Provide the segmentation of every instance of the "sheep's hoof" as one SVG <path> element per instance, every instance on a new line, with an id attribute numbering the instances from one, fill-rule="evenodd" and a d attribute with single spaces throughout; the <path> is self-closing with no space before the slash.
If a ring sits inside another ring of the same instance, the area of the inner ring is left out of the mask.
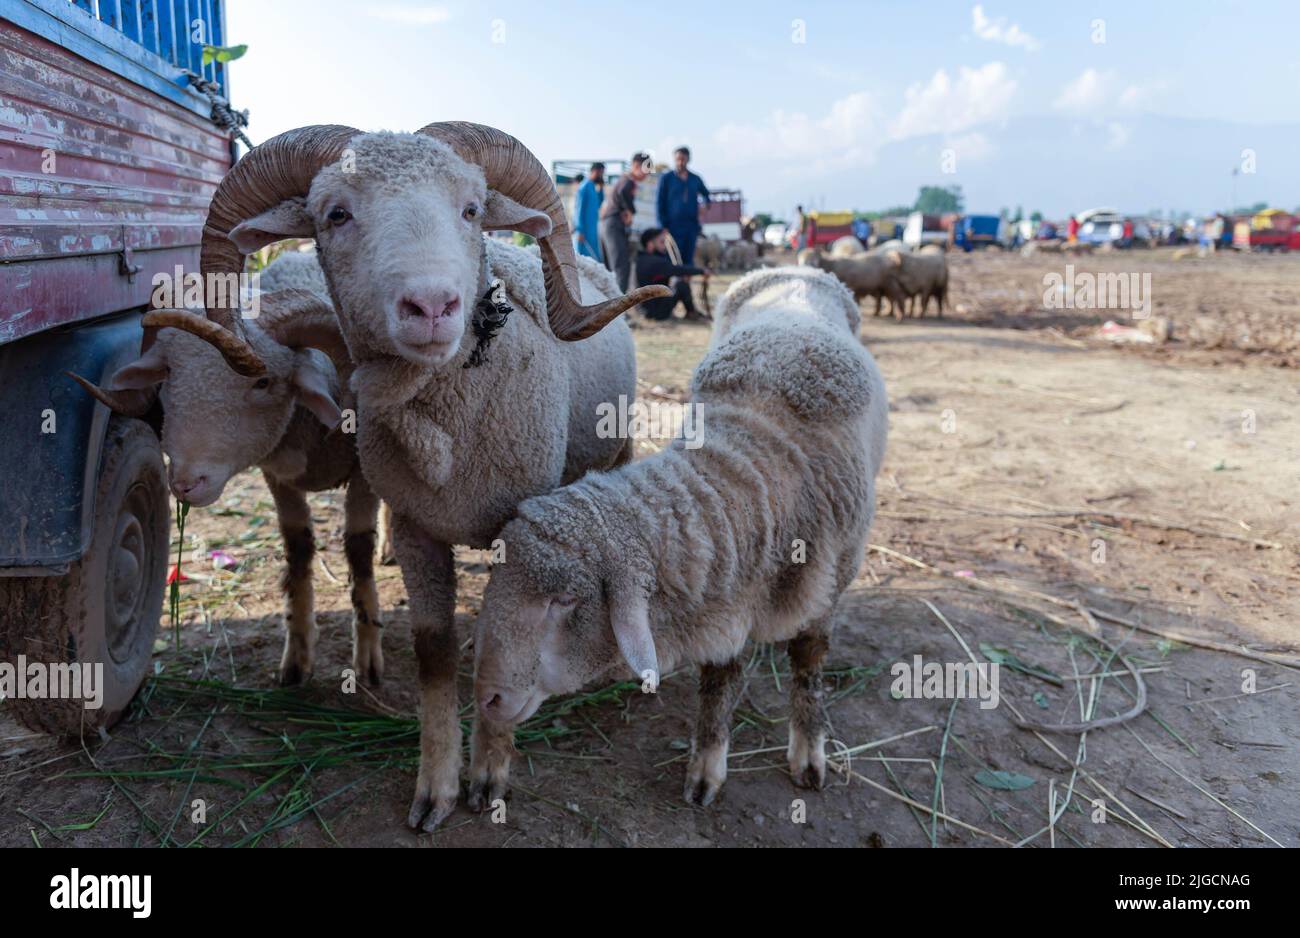
<path id="1" fill-rule="evenodd" d="M 355 674 L 362 677 L 370 687 L 379 688 L 383 683 L 384 665 L 381 642 L 381 633 L 378 622 L 364 627 L 354 620 L 354 647 L 352 661 L 352 667 Z"/>
<path id="2" fill-rule="evenodd" d="M 433 833 L 444 819 L 454 811 L 456 804 L 456 793 L 434 797 L 429 793 L 418 789 L 408 814 L 407 825 L 413 829 L 426 833 Z"/>
<path id="3" fill-rule="evenodd" d="M 684 794 L 687 803 L 704 807 L 712 803 L 726 780 L 728 743 L 724 741 L 701 750 L 692 752 L 687 770 Z"/>
<path id="4" fill-rule="evenodd" d="M 825 764 L 820 766 L 809 765 L 797 770 L 792 768 L 792 774 L 796 787 L 820 791 L 825 788 L 826 778 Z"/>
<path id="5" fill-rule="evenodd" d="M 471 781 L 468 788 L 467 801 L 468 807 L 477 814 L 494 809 L 499 801 L 504 802 L 508 794 L 508 784 L 505 779 L 488 776 Z"/>
<path id="6" fill-rule="evenodd" d="M 822 790 L 826 783 L 826 763 L 824 749 L 824 735 L 820 734 L 810 739 L 805 733 L 792 733 L 791 743 L 787 753 L 789 770 L 795 785 L 800 788 L 816 790 Z"/>
<path id="7" fill-rule="evenodd" d="M 305 685 L 310 681 L 313 672 L 296 661 L 292 661 L 282 664 L 280 675 L 280 686 L 285 687 L 293 687 Z"/>

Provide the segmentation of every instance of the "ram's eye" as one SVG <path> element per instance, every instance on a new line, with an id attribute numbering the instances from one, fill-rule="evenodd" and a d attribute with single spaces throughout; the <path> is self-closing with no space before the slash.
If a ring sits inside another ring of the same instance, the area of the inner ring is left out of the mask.
<path id="1" fill-rule="evenodd" d="M 577 598 L 574 594 L 558 594 L 552 598 L 553 603 L 558 607 L 563 608 L 570 608 L 576 604 Z"/>
<path id="2" fill-rule="evenodd" d="M 478 206 L 472 203 L 467 205 L 463 211 L 462 216 L 465 220 L 472 220 L 477 217 L 479 210 Z"/>
<path id="3" fill-rule="evenodd" d="M 327 215 L 329 222 L 337 226 L 345 223 L 353 217 L 345 208 L 336 205 Z"/>
<path id="4" fill-rule="evenodd" d="M 258 390 L 264 390 L 269 388 L 272 382 L 270 377 L 260 377 L 253 385 L 253 389 Z"/>

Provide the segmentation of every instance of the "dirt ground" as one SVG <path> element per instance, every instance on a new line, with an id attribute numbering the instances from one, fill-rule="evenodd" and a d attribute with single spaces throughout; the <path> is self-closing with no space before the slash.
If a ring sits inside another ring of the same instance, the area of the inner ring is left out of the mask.
<path id="1" fill-rule="evenodd" d="M 865 319 L 861 335 L 887 377 L 893 420 L 871 549 L 839 615 L 826 678 L 836 771 L 825 792 L 795 790 L 783 765 L 788 668 L 779 648 L 755 647 L 733 733 L 729 780 L 716 804 L 701 810 L 681 800 L 695 692 L 692 673 L 671 675 L 655 696 L 622 684 L 546 708 L 521 741 L 505 823 L 459 809 L 436 835 L 416 835 L 402 826 L 414 781 L 416 673 L 399 571 L 380 566 L 388 679 L 375 694 L 344 695 L 333 676 L 348 665 L 350 639 L 340 493 L 314 497 L 320 555 L 316 579 L 321 635 L 314 684 L 304 691 L 273 691 L 282 637 L 277 590 L 280 550 L 267 490 L 256 473 L 235 480 L 219 507 L 189 515 L 186 550 L 224 548 L 241 563 L 233 573 L 189 563 L 177 652 L 166 620 L 151 679 L 130 719 L 84 749 L 30 734 L 0 710 L 0 845 L 231 844 L 457 846 L 593 845 L 1080 846 L 1300 846 L 1300 555 L 1300 387 L 1290 366 L 1300 314 L 1300 257 L 1176 258 L 1171 251 L 1068 260 L 1059 256 L 977 255 L 952 258 L 952 314 L 941 320 Z M 1113 345 L 1092 335 L 1116 312 L 1043 309 L 1043 275 L 1081 269 L 1151 271 L 1154 314 L 1173 320 L 1173 341 L 1158 347 Z M 1001 660 L 1001 706 L 983 710 L 978 700 L 899 699 L 891 690 L 891 666 L 919 655 L 936 662 Z M 707 325 L 636 323 L 643 396 L 679 397 L 708 340 Z M 1127 712 L 1137 691 L 1122 662 L 1141 671 L 1148 705 L 1134 720 L 1079 736 L 1031 733 L 1016 721 L 1075 722 L 1094 692 L 1098 718 Z M 459 626 L 466 641 L 488 572 L 482 554 L 459 552 Z M 471 649 L 463 647 L 461 701 L 469 700 Z M 943 817 L 932 828 L 926 809 L 937 795 Z M 207 803 L 207 819 L 193 823 L 193 800 Z"/>

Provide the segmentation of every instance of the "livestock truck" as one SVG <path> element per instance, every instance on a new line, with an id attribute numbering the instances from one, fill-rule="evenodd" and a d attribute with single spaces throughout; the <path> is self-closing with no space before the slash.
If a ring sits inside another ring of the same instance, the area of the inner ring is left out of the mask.
<path id="1" fill-rule="evenodd" d="M 164 600 L 170 530 L 168 489 L 158 435 L 160 413 L 141 419 L 119 417 L 84 393 L 64 372 L 99 381 L 141 353 L 141 316 L 156 278 L 197 270 L 200 239 L 211 195 L 235 157 L 224 64 L 203 62 L 205 45 L 225 45 L 224 0 L 0 0 L 0 399 L 0 685 L 5 710 L 33 728 L 65 734 L 101 729 L 122 713 L 148 673 Z M 99 708 L 74 698 L 75 676 L 97 682 Z"/>
<path id="2" fill-rule="evenodd" d="M 1001 217 L 993 215 L 963 215 L 954 220 L 950 229 L 953 246 L 968 253 L 977 248 L 992 246 L 1002 246 L 1006 238 L 1005 224 Z"/>

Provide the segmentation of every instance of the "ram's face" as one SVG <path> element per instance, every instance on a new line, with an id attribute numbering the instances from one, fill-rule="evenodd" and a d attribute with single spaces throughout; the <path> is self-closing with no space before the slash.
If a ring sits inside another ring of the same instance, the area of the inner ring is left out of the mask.
<path id="1" fill-rule="evenodd" d="M 297 353 L 270 342 L 259 342 L 257 350 L 266 367 L 266 373 L 250 378 L 235 373 L 212 345 L 188 333 L 165 329 L 146 353 L 108 378 L 106 385 L 110 390 L 157 390 L 163 406 L 162 448 L 168 459 L 169 484 L 175 496 L 199 508 L 216 502 L 232 475 L 262 461 L 276 448 L 291 419 L 297 397 L 294 376 Z"/>
<path id="2" fill-rule="evenodd" d="M 481 717 L 490 722 L 513 726 L 531 717 L 548 697 L 575 692 L 619 664 L 619 650 L 610 628 L 608 612 L 601 596 L 543 592 L 524 574 L 521 564 L 508 561 L 494 567 L 475 628 L 475 693 Z"/>
<path id="3" fill-rule="evenodd" d="M 412 136 L 380 135 L 359 138 L 354 152 L 318 173 L 305 204 L 317 237 L 321 258 L 337 300 L 341 324 L 351 344 L 426 366 L 444 365 L 459 349 L 479 285 L 482 224 L 487 194 L 482 172 L 432 140 Z"/>

